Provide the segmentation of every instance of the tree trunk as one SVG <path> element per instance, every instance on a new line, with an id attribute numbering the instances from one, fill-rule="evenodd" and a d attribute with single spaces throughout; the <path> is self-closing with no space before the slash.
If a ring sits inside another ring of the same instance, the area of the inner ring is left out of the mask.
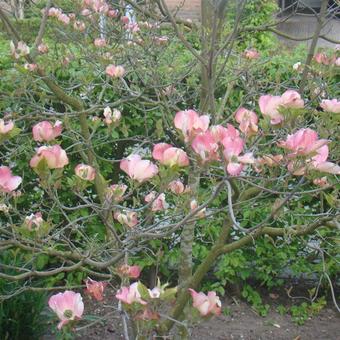
<path id="1" fill-rule="evenodd" d="M 206 62 L 206 64 L 201 66 L 201 82 L 200 105 L 200 111 L 205 112 L 210 111 L 214 105 L 214 99 L 212 96 L 211 90 L 213 73 L 209 63 L 210 42 L 212 33 L 212 27 L 214 12 L 214 6 L 212 2 L 208 0 L 201 0 L 201 19 L 202 23 L 201 42 L 201 55 Z"/>
<path id="2" fill-rule="evenodd" d="M 192 256 L 192 251 L 194 240 L 195 226 L 195 222 L 184 224 L 181 236 L 180 252 L 179 275 L 179 285 L 182 286 L 187 280 L 191 278 L 192 274 L 193 261 Z M 200 176 L 200 172 L 198 167 L 194 166 L 193 167 L 190 172 L 188 183 L 190 187 L 191 193 L 191 199 L 197 199 L 197 191 L 199 186 Z"/>
<path id="3" fill-rule="evenodd" d="M 18 19 L 24 19 L 24 12 L 25 0 L 17 0 L 18 8 Z"/>
<path id="4" fill-rule="evenodd" d="M 24 19 L 24 10 L 25 0 L 11 0 L 10 3 L 12 9 L 15 17 L 17 19 Z"/>
<path id="5" fill-rule="evenodd" d="M 200 110 L 203 112 L 208 112 L 213 115 L 215 114 L 216 108 L 215 92 L 216 84 L 217 51 L 220 44 L 222 29 L 223 31 L 223 21 L 225 17 L 225 11 L 228 1 L 226 0 L 201 0 L 201 19 L 202 23 L 201 44 L 201 56 L 206 61 L 205 65 L 201 65 L 201 83 L 200 106 Z"/>

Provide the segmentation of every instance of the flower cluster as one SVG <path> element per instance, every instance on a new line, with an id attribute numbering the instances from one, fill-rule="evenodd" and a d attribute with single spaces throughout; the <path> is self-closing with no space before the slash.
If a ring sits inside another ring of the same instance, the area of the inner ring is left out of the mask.
<path id="1" fill-rule="evenodd" d="M 339 175 L 340 173 L 340 166 L 327 161 L 328 155 L 329 154 L 328 141 L 324 139 L 318 139 L 317 132 L 307 128 L 305 129 L 301 129 L 293 134 L 288 136 L 286 140 L 279 143 L 279 146 L 290 151 L 287 157 L 291 160 L 288 165 L 288 169 L 295 175 L 304 175 L 308 169 Z"/>
<path id="2" fill-rule="evenodd" d="M 293 90 L 287 90 L 280 96 L 264 95 L 260 97 L 259 101 L 259 105 L 262 115 L 269 117 L 272 125 L 276 125 L 281 124 L 284 120 L 284 116 L 279 112 L 280 108 L 285 108 L 298 109 L 304 107 L 304 102 L 299 93 Z"/>
<path id="3" fill-rule="evenodd" d="M 239 131 L 229 124 L 225 127 L 220 125 L 209 127 L 209 116 L 201 116 L 196 112 L 192 110 L 178 112 L 174 119 L 175 126 L 181 131 L 185 141 L 190 144 L 193 150 L 200 158 L 203 163 L 220 160 L 222 155 L 225 163 L 227 172 L 231 175 L 236 175 L 240 174 L 246 164 L 250 164 L 254 163 L 254 159 L 252 153 L 248 153 L 241 155 L 245 145 L 244 141 L 240 136 Z M 252 116 L 242 117 L 239 113 L 237 118 L 243 119 L 243 127 L 249 126 L 254 123 L 248 122 L 245 121 L 249 118 L 252 122 L 253 118 Z"/>

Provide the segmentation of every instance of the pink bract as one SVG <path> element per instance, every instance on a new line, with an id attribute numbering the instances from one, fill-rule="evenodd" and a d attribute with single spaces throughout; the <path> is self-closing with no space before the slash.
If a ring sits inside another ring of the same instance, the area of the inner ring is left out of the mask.
<path id="1" fill-rule="evenodd" d="M 339 101 L 336 99 L 329 100 L 327 99 L 322 101 L 320 105 L 323 109 L 325 111 L 333 113 L 340 113 L 340 101 Z"/>
<path id="2" fill-rule="evenodd" d="M 148 160 L 142 160 L 140 156 L 136 154 L 133 154 L 124 159 L 120 163 L 120 169 L 124 171 L 131 178 L 141 183 L 157 175 L 158 171 L 158 167 Z"/>
<path id="3" fill-rule="evenodd" d="M 86 292 L 96 299 L 98 301 L 102 301 L 104 297 L 103 296 L 104 291 L 107 285 L 107 282 L 100 282 L 93 280 L 92 279 L 88 277 L 85 281 L 86 287 Z"/>
<path id="4" fill-rule="evenodd" d="M 11 171 L 9 167 L 5 166 L 0 166 L 0 192 L 4 192 L 7 193 L 14 191 L 21 184 L 22 180 L 22 178 L 18 176 L 13 176 Z"/>
<path id="5" fill-rule="evenodd" d="M 175 194 L 182 194 L 184 192 L 185 188 L 183 183 L 179 180 L 174 180 L 168 184 L 168 187 L 171 192 Z"/>
<path id="6" fill-rule="evenodd" d="M 130 266 L 125 264 L 121 266 L 117 269 L 118 273 L 124 276 L 131 278 L 136 279 L 140 276 L 141 270 L 141 269 L 138 265 Z"/>
<path id="7" fill-rule="evenodd" d="M 235 117 L 236 121 L 240 124 L 240 129 L 244 134 L 248 136 L 256 134 L 258 130 L 258 125 L 257 127 L 258 122 L 258 118 L 255 112 L 246 109 L 242 107 L 235 112 Z"/>
<path id="8" fill-rule="evenodd" d="M 201 292 L 199 292 L 199 293 L 194 290 L 190 288 L 189 291 L 193 299 L 193 307 L 197 309 L 200 313 L 202 316 L 206 316 L 209 314 L 219 315 L 221 312 L 221 303 L 220 299 L 216 294 L 214 291 L 209 291 L 207 295 Z"/>
<path id="9" fill-rule="evenodd" d="M 50 297 L 49 302 L 49 306 L 57 315 L 61 322 L 58 325 L 58 329 L 60 329 L 69 322 L 73 320 L 81 319 L 84 310 L 84 306 L 81 295 L 72 291 L 66 291 L 63 293 L 59 293 Z"/>
<path id="10" fill-rule="evenodd" d="M 113 78 L 119 78 L 124 76 L 125 70 L 123 66 L 116 66 L 111 64 L 107 66 L 105 71 L 107 75 Z"/>
<path id="11" fill-rule="evenodd" d="M 281 104 L 281 97 L 279 96 L 264 95 L 259 98 L 259 105 L 261 112 L 264 116 L 268 116 L 272 125 L 276 125 L 281 123 L 284 119 L 284 117 L 280 114 L 278 110 Z"/>
<path id="12" fill-rule="evenodd" d="M 117 212 L 114 213 L 114 217 L 118 222 L 131 228 L 135 227 L 138 223 L 138 218 L 137 213 L 132 211 L 128 211 L 127 213 Z"/>
<path id="13" fill-rule="evenodd" d="M 33 136 L 33 140 L 41 142 L 45 141 L 49 142 L 61 135 L 63 127 L 62 126 L 62 122 L 60 121 L 56 121 L 53 126 L 50 122 L 46 121 L 42 121 L 34 125 L 32 130 Z"/>
<path id="14" fill-rule="evenodd" d="M 75 174 L 83 180 L 92 181 L 95 179 L 96 175 L 96 171 L 92 166 L 84 164 L 78 164 L 75 168 Z"/>
<path id="15" fill-rule="evenodd" d="M 156 192 L 152 191 L 147 195 L 145 197 L 145 202 L 150 203 L 148 202 L 152 202 L 151 206 L 151 210 L 155 212 L 164 210 L 168 208 L 168 204 L 166 202 L 164 193 L 159 194 Z"/>
<path id="16" fill-rule="evenodd" d="M 159 143 L 154 146 L 152 155 L 154 159 L 158 160 L 160 163 L 171 167 L 176 165 L 180 167 L 184 167 L 189 165 L 189 159 L 185 151 L 184 151 L 169 144 L 165 143 Z"/>
<path id="17" fill-rule="evenodd" d="M 215 139 L 213 135 L 210 131 L 206 131 L 206 132 L 198 135 L 193 139 L 192 143 L 192 147 L 195 152 L 200 156 L 203 161 L 203 162 L 217 160 L 219 159 L 218 150 L 218 145 L 215 141 Z"/>
<path id="18" fill-rule="evenodd" d="M 185 140 L 187 142 L 199 133 L 205 132 L 208 129 L 210 120 L 209 116 L 205 115 L 200 116 L 196 111 L 192 110 L 187 110 L 183 111 L 180 111 L 176 113 L 174 120 L 174 124 L 177 129 L 181 130 Z"/>
<path id="19" fill-rule="evenodd" d="M 4 135 L 12 131 L 14 127 L 14 124 L 12 120 L 10 120 L 6 123 L 3 119 L 0 119 L 0 135 Z"/>
<path id="20" fill-rule="evenodd" d="M 47 165 L 49 169 L 53 169 L 62 168 L 68 164 L 69 162 L 66 152 L 58 145 L 55 145 L 51 146 L 43 146 L 38 149 L 36 155 L 32 158 L 30 162 L 30 166 L 33 168 L 37 167 L 39 165 L 40 161 L 45 160 Z"/>
<path id="21" fill-rule="evenodd" d="M 141 295 L 138 290 L 138 282 L 136 282 L 127 287 L 123 287 L 117 292 L 116 297 L 116 298 L 124 303 L 128 304 L 137 303 L 144 305 L 148 304 L 147 303 L 147 302 L 141 299 Z"/>

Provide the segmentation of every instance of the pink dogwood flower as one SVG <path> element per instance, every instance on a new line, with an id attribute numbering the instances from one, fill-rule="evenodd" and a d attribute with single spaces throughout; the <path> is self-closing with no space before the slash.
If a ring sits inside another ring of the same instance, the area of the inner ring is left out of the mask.
<path id="1" fill-rule="evenodd" d="M 75 20 L 76 16 L 76 14 L 74 13 L 69 13 L 68 15 L 70 19 L 71 20 Z"/>
<path id="2" fill-rule="evenodd" d="M 324 53 L 316 53 L 313 58 L 318 64 L 329 65 L 330 63 L 330 58 L 328 58 L 328 56 Z"/>
<path id="3" fill-rule="evenodd" d="M 67 14 L 63 13 L 61 13 L 57 18 L 57 20 L 64 24 L 64 25 L 68 25 L 70 23 L 70 19 Z"/>
<path id="4" fill-rule="evenodd" d="M 213 134 L 209 131 L 205 131 L 207 132 L 200 134 L 195 137 L 194 138 L 192 142 L 192 147 L 195 152 L 200 156 L 203 162 L 211 161 L 220 159 L 219 158 L 218 151 L 218 145 L 215 141 Z"/>
<path id="5" fill-rule="evenodd" d="M 113 18 L 117 18 L 119 13 L 119 12 L 118 10 L 114 10 L 112 9 L 108 11 L 107 16 Z"/>
<path id="6" fill-rule="evenodd" d="M 235 176 L 239 175 L 243 169 L 245 164 L 251 164 L 256 163 L 252 153 L 247 153 L 242 156 L 239 156 L 243 150 L 244 145 L 244 141 L 240 137 L 232 138 L 228 137 L 223 140 L 223 144 L 224 148 L 223 154 L 227 163 L 227 171 L 230 175 Z"/>
<path id="7" fill-rule="evenodd" d="M 42 217 L 42 213 L 40 212 L 36 212 L 38 213 L 32 214 L 29 216 L 25 217 L 24 224 L 27 228 L 29 231 L 38 230 L 40 227 L 44 222 L 43 218 Z"/>
<path id="8" fill-rule="evenodd" d="M 132 211 L 128 211 L 127 213 L 117 212 L 114 213 L 114 217 L 118 222 L 131 228 L 135 227 L 138 223 L 138 218 L 137 213 Z"/>
<path id="9" fill-rule="evenodd" d="M 62 168 L 68 164 L 69 162 L 66 152 L 58 145 L 54 145 L 52 146 L 43 146 L 39 148 L 38 149 L 36 155 L 31 159 L 30 164 L 31 168 L 36 168 L 43 159 L 46 163 L 49 169 L 55 169 Z"/>
<path id="10" fill-rule="evenodd" d="M 265 116 L 268 116 L 272 125 L 276 125 L 281 123 L 284 119 L 283 115 L 278 112 L 279 108 L 281 104 L 281 97 L 279 96 L 265 95 L 259 98 L 259 105 L 261 113 Z"/>
<path id="11" fill-rule="evenodd" d="M 193 138 L 193 137 L 199 133 L 206 132 L 209 126 L 210 118 L 206 115 L 199 116 L 197 112 L 193 110 L 186 110 L 184 111 L 180 111 L 176 113 L 174 120 L 174 124 L 177 129 L 181 130 L 185 141 L 187 142 Z"/>
<path id="12" fill-rule="evenodd" d="M 138 23 L 129 23 L 125 25 L 124 28 L 125 29 L 130 32 L 133 33 L 139 32 L 140 30 Z"/>
<path id="13" fill-rule="evenodd" d="M 105 0 L 92 0 L 90 5 L 93 10 L 98 13 L 106 14 L 108 12 L 109 8 L 109 7 Z"/>
<path id="14" fill-rule="evenodd" d="M 340 101 L 336 100 L 338 99 L 334 99 L 330 100 L 326 99 L 324 101 L 323 99 L 320 105 L 324 111 L 330 112 L 333 113 L 340 113 Z"/>
<path id="15" fill-rule="evenodd" d="M 100 48 L 101 47 L 105 47 L 107 45 L 106 40 L 105 38 L 97 38 L 94 40 L 94 44 L 95 46 Z"/>
<path id="16" fill-rule="evenodd" d="M 329 151 L 328 146 L 328 140 L 322 139 L 318 139 L 318 133 L 308 128 L 304 129 L 300 129 L 292 135 L 288 135 L 286 141 L 282 141 L 277 145 L 292 152 L 287 157 L 293 159 L 302 156 L 306 158 L 304 163 L 312 169 L 333 174 L 340 174 L 340 166 L 327 161 Z M 288 165 L 288 169 L 293 172 L 294 175 L 303 175 L 306 171 L 306 166 L 303 166 L 298 162 L 291 161 Z"/>
<path id="17" fill-rule="evenodd" d="M 265 95 L 260 97 L 259 102 L 260 109 L 263 115 L 267 116 L 271 119 L 270 121 L 272 125 L 277 125 L 283 122 L 284 118 L 282 114 L 279 111 L 280 107 L 285 108 L 304 108 L 304 102 L 299 93 L 293 90 L 287 90 L 281 96 L 277 96 Z"/>
<path id="18" fill-rule="evenodd" d="M 313 184 L 318 185 L 316 186 L 324 187 L 329 185 L 327 178 L 328 177 L 323 177 L 319 178 L 316 178 L 313 180 Z"/>
<path id="19" fill-rule="evenodd" d="M 113 123 L 117 123 L 121 118 L 121 113 L 118 109 L 114 109 L 113 112 L 109 106 L 105 107 L 103 114 L 105 118 L 104 120 L 107 125 L 111 125 Z"/>
<path id="20" fill-rule="evenodd" d="M 25 63 L 24 66 L 25 69 L 30 72 L 33 72 L 37 70 L 38 66 L 37 64 L 29 63 Z"/>
<path id="21" fill-rule="evenodd" d="M 240 124 L 239 128 L 246 136 L 255 135 L 258 131 L 258 125 L 257 127 L 258 122 L 258 118 L 255 112 L 246 109 L 242 107 L 235 112 L 235 117 L 236 121 Z"/>
<path id="22" fill-rule="evenodd" d="M 340 175 L 340 166 L 334 163 L 330 162 L 327 161 L 328 156 L 329 154 L 329 150 L 328 145 L 324 145 L 316 151 L 317 154 L 311 158 L 311 168 L 316 170 L 322 172 L 338 175 Z"/>
<path id="23" fill-rule="evenodd" d="M 168 204 L 166 202 L 164 193 L 158 194 L 157 192 L 153 191 L 146 195 L 144 199 L 146 203 L 148 203 L 152 202 L 151 206 L 151 210 L 154 212 L 165 210 L 168 208 Z"/>
<path id="24" fill-rule="evenodd" d="M 18 188 L 22 181 L 22 178 L 19 176 L 13 176 L 11 171 L 9 167 L 5 166 L 0 166 L 0 192 L 7 193 L 9 193 L 13 191 Z"/>
<path id="25" fill-rule="evenodd" d="M 154 159 L 159 161 L 161 164 L 166 165 L 172 167 L 176 165 L 180 167 L 184 167 L 189 165 L 189 159 L 185 151 L 184 151 L 169 144 L 165 143 L 159 143 L 154 146 L 152 155 Z"/>
<path id="26" fill-rule="evenodd" d="M 78 31 L 81 32 L 85 31 L 86 27 L 85 23 L 84 22 L 80 20 L 76 20 L 73 24 L 73 28 Z"/>
<path id="27" fill-rule="evenodd" d="M 80 14 L 83 16 L 87 17 L 91 15 L 91 11 L 88 9 L 86 8 L 82 10 Z"/>
<path id="28" fill-rule="evenodd" d="M 33 126 L 32 132 L 33 134 L 33 139 L 36 141 L 42 142 L 44 141 L 49 142 L 61 135 L 63 127 L 62 126 L 62 122 L 60 121 L 56 121 L 54 125 L 47 121 L 42 121 Z"/>
<path id="29" fill-rule="evenodd" d="M 19 58 L 30 54 L 30 49 L 27 45 L 27 44 L 22 41 L 19 41 L 16 47 L 12 40 L 10 43 L 10 48 L 12 56 L 16 59 L 20 59 Z"/>
<path id="30" fill-rule="evenodd" d="M 58 18 L 62 13 L 61 9 L 53 7 L 50 7 L 48 12 L 48 16 L 53 17 L 54 17 Z"/>
<path id="31" fill-rule="evenodd" d="M 129 24 L 130 21 L 128 17 L 126 16 L 122 16 L 120 20 L 121 20 L 121 22 L 125 25 Z"/>
<path id="32" fill-rule="evenodd" d="M 154 40 L 155 44 L 158 45 L 162 46 L 167 44 L 169 40 L 170 39 L 166 36 L 162 36 L 158 37 L 155 37 Z"/>
<path id="33" fill-rule="evenodd" d="M 85 281 L 86 286 L 86 290 L 84 290 L 98 301 L 102 301 L 104 297 L 103 296 L 104 291 L 107 285 L 107 282 L 100 282 L 93 280 L 92 279 L 88 277 Z"/>
<path id="34" fill-rule="evenodd" d="M 292 65 L 294 66 L 292 67 L 294 71 L 298 71 L 296 72 L 301 73 L 302 69 L 302 63 L 300 62 L 298 62 Z"/>
<path id="35" fill-rule="evenodd" d="M 6 123 L 3 119 L 0 119 L 0 135 L 5 135 L 12 131 L 14 127 L 14 124 L 12 120 L 10 120 Z"/>
<path id="36" fill-rule="evenodd" d="M 194 199 L 190 201 L 190 210 L 192 211 L 197 209 L 199 205 L 198 204 L 197 200 L 195 199 Z M 200 210 L 194 215 L 194 217 L 203 218 L 205 217 L 206 209 L 207 208 L 204 208 Z"/>
<path id="37" fill-rule="evenodd" d="M 71 321 L 81 319 L 82 315 L 84 311 L 84 306 L 82 298 L 80 294 L 72 291 L 66 291 L 63 293 L 59 293 L 51 296 L 48 303 L 50 308 L 55 312 L 60 320 L 60 322 L 58 325 L 58 329 L 60 329 L 65 325 Z"/>
<path id="38" fill-rule="evenodd" d="M 138 282 L 134 282 L 136 283 L 132 283 L 129 287 L 121 287 L 121 289 L 117 292 L 116 297 L 119 300 L 126 304 L 130 304 L 137 303 L 144 305 L 148 304 L 147 303 L 147 302 L 141 299 L 141 295 L 138 290 Z"/>
<path id="39" fill-rule="evenodd" d="M 96 171 L 92 166 L 84 164 L 78 164 L 75 168 L 75 174 L 80 178 L 87 181 L 92 181 L 95 179 L 96 175 Z"/>
<path id="40" fill-rule="evenodd" d="M 114 202 L 119 202 L 123 200 L 123 197 L 128 187 L 124 184 L 114 184 L 108 187 L 107 195 L 108 199 L 113 199 Z"/>
<path id="41" fill-rule="evenodd" d="M 173 193 L 176 194 L 182 194 L 184 192 L 185 188 L 183 183 L 179 180 L 173 180 L 175 181 L 171 181 L 168 185 L 169 190 Z"/>
<path id="42" fill-rule="evenodd" d="M 136 279 L 140 276 L 141 272 L 141 268 L 137 265 L 134 265 L 132 266 L 124 264 L 125 265 L 120 266 L 117 271 L 120 275 L 134 279 Z"/>
<path id="43" fill-rule="evenodd" d="M 309 156 L 313 155 L 324 145 L 328 144 L 328 140 L 324 139 L 318 139 L 318 133 L 309 128 L 304 128 L 297 131 L 293 134 L 289 135 L 285 141 L 281 141 L 278 145 L 288 150 L 292 151 L 292 153 L 288 155 L 291 158 L 298 156 Z"/>
<path id="44" fill-rule="evenodd" d="M 243 54 L 245 58 L 250 59 L 248 60 L 258 59 L 260 57 L 260 53 L 255 49 L 249 49 L 245 50 Z"/>
<path id="45" fill-rule="evenodd" d="M 234 138 L 239 137 L 240 134 L 238 130 L 232 125 L 228 123 L 226 128 L 220 125 L 211 126 L 209 130 L 211 133 L 216 143 L 222 143 L 223 139 L 224 139 L 227 137 Z"/>
<path id="46" fill-rule="evenodd" d="M 221 303 L 220 298 L 215 294 L 217 293 L 213 291 L 209 291 L 207 295 L 202 292 L 197 292 L 193 289 L 190 288 L 189 291 L 192 297 L 193 301 L 193 307 L 197 309 L 200 313 L 202 316 L 206 316 L 210 314 L 219 315 L 220 315 L 221 311 Z"/>
<path id="47" fill-rule="evenodd" d="M 105 71 L 107 75 L 113 78 L 120 78 L 124 76 L 125 70 L 123 66 L 116 66 L 111 64 L 107 66 Z"/>
<path id="48" fill-rule="evenodd" d="M 40 43 L 37 48 L 40 53 L 43 54 L 49 53 L 48 52 L 49 50 L 48 45 L 47 45 L 44 43 Z"/>
<path id="49" fill-rule="evenodd" d="M 299 93 L 293 90 L 288 90 L 284 92 L 281 97 L 281 106 L 285 107 L 286 108 L 303 108 L 304 106 L 304 102 Z"/>
<path id="50" fill-rule="evenodd" d="M 120 169 L 126 173 L 129 177 L 141 183 L 154 177 L 158 172 L 158 167 L 150 161 L 141 159 L 140 155 L 135 154 L 131 154 L 131 155 L 124 159 L 120 163 Z"/>

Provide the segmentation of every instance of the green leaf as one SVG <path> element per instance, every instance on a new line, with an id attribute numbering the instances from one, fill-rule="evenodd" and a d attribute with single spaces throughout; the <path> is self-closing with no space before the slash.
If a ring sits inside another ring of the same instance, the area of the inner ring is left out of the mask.
<path id="1" fill-rule="evenodd" d="M 35 260 L 37 270 L 42 270 L 49 261 L 49 256 L 47 255 L 42 254 L 37 256 L 36 261 Z"/>
<path id="2" fill-rule="evenodd" d="M 138 290 L 143 300 L 144 299 L 150 299 L 150 295 L 148 290 L 146 286 L 140 282 L 138 282 Z"/>

